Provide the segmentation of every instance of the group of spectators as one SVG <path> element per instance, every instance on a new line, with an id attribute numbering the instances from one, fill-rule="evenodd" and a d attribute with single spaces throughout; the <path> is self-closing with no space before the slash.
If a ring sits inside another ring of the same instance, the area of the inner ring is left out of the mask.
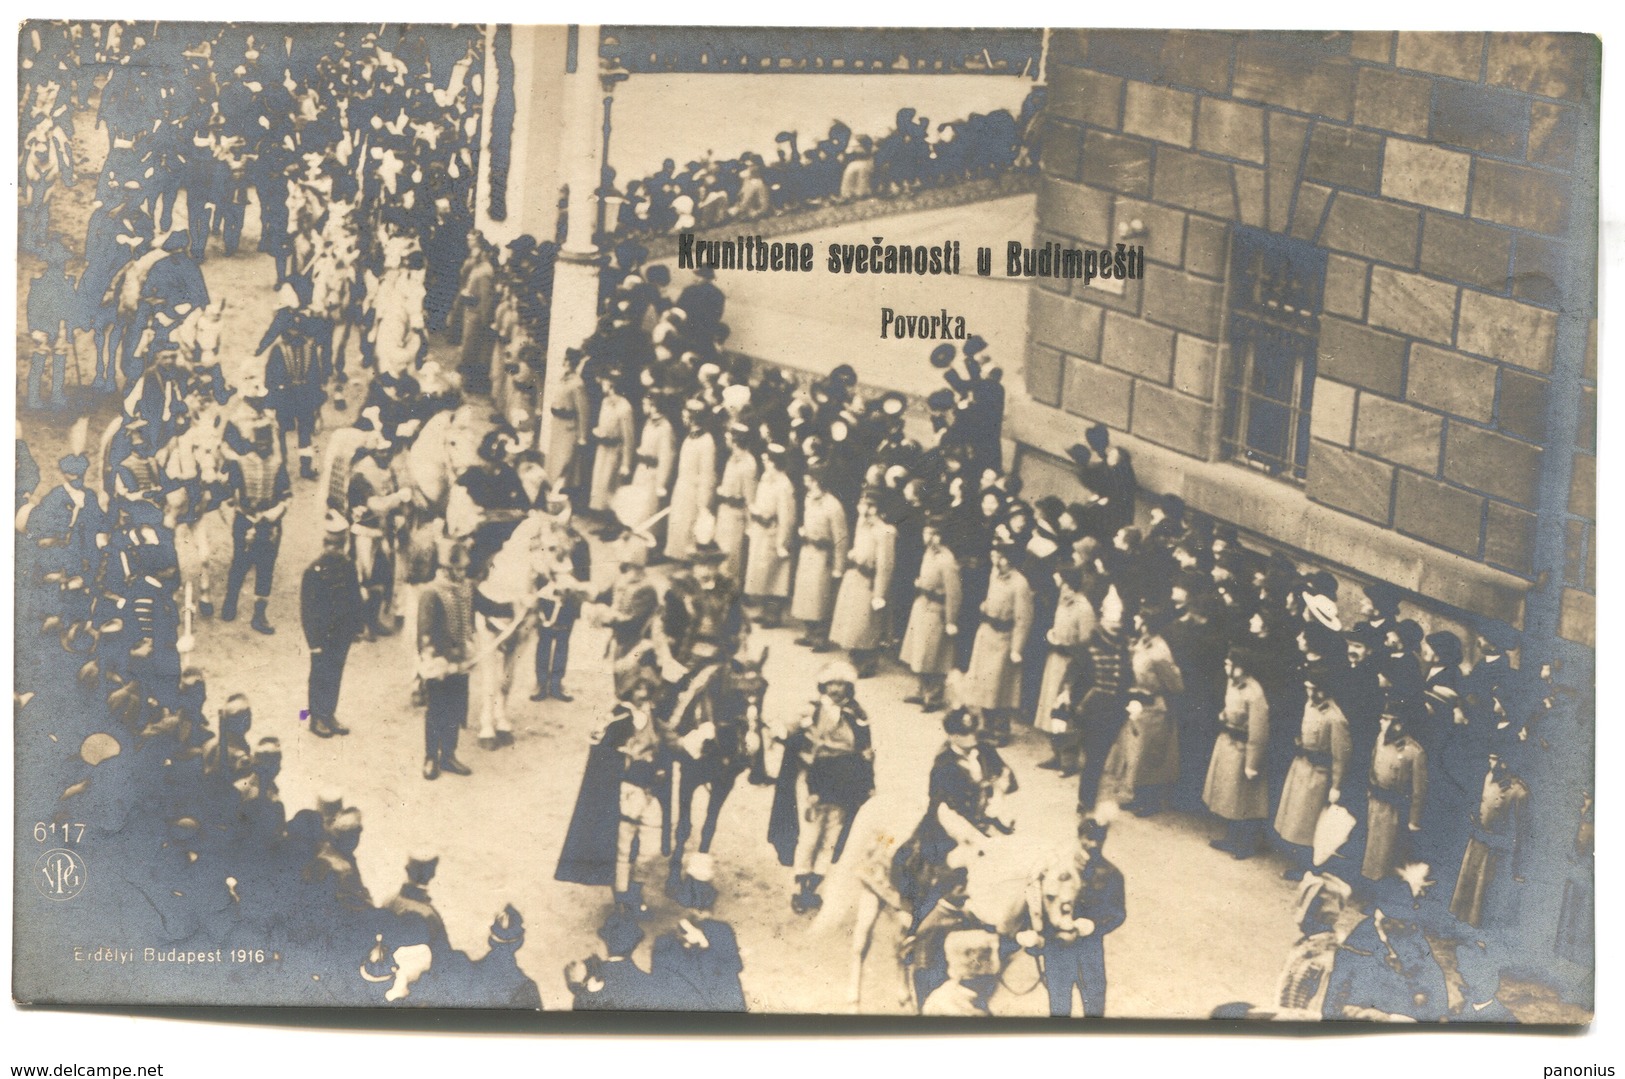
<path id="1" fill-rule="evenodd" d="M 935 125 L 911 108 L 899 108 L 893 129 L 880 137 L 857 133 L 839 120 L 811 146 L 802 147 L 797 131 L 779 132 L 773 161 L 752 150 L 722 161 L 708 157 L 679 166 L 668 158 L 656 172 L 615 187 L 614 170 L 606 170 L 605 231 L 615 239 L 707 229 L 813 207 L 911 195 L 922 190 L 1037 168 L 1044 88 L 1030 90 L 1016 117 L 1004 108 Z"/>

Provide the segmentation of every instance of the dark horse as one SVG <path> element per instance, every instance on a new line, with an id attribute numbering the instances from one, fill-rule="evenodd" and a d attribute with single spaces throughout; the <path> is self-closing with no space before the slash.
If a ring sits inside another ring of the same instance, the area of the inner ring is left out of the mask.
<path id="1" fill-rule="evenodd" d="M 763 672 L 767 656 L 765 649 L 753 659 L 738 655 L 698 669 L 669 695 L 656 717 L 675 735 L 679 743 L 672 751 L 669 783 L 675 782 L 675 796 L 669 799 L 668 828 L 663 837 L 663 853 L 671 856 L 668 889 L 675 895 L 686 883 L 683 854 L 694 828 L 694 793 L 703 788 L 707 794 L 704 817 L 700 827 L 698 853 L 709 854 L 723 805 L 751 759 L 750 735 L 757 730 L 766 683 Z"/>

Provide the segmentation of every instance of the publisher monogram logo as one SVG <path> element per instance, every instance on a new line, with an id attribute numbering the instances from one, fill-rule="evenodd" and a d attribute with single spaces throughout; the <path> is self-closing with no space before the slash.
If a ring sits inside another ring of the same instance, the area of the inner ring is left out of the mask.
<path id="1" fill-rule="evenodd" d="M 36 882 L 42 894 L 53 901 L 65 901 L 73 899 L 82 891 L 87 880 L 87 870 L 84 862 L 78 854 L 66 849 L 54 849 L 44 853 L 37 862 Z"/>

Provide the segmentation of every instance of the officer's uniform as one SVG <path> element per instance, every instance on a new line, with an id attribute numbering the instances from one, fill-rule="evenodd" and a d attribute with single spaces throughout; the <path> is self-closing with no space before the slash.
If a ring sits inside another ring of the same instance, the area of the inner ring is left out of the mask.
<path id="1" fill-rule="evenodd" d="M 348 653 L 352 643 L 364 624 L 362 598 L 357 582 L 354 562 L 343 551 L 323 551 L 306 570 L 301 584 L 301 617 L 307 646 L 311 649 L 308 694 L 309 721 L 313 733 L 324 736 L 335 728 L 338 699 Z M 344 523 L 340 520 L 333 523 L 342 529 Z"/>
<path id="2" fill-rule="evenodd" d="M 1087 857 L 1080 847 L 1073 846 L 1042 867 L 1028 885 L 1027 903 L 1032 929 L 1043 938 L 1044 975 L 1053 1016 L 1070 1016 L 1074 985 L 1078 988 L 1086 1018 L 1103 1016 L 1107 989 L 1102 938 L 1123 924 L 1126 914 L 1122 872 L 1097 853 Z M 1074 923 L 1081 918 L 1094 922 L 1092 931 L 1084 935 Z"/>

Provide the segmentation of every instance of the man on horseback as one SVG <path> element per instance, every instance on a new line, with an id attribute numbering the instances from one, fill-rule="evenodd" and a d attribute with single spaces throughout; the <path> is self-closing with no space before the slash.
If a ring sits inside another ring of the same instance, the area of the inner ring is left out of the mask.
<path id="1" fill-rule="evenodd" d="M 674 578 L 665 598 L 663 617 L 656 623 L 660 637 L 657 646 L 664 645 L 662 660 L 667 658 L 691 671 L 696 665 L 730 658 L 737 649 L 745 626 L 742 606 L 737 586 L 721 574 L 721 566 L 726 556 L 714 542 L 696 544 L 689 573 Z"/>

